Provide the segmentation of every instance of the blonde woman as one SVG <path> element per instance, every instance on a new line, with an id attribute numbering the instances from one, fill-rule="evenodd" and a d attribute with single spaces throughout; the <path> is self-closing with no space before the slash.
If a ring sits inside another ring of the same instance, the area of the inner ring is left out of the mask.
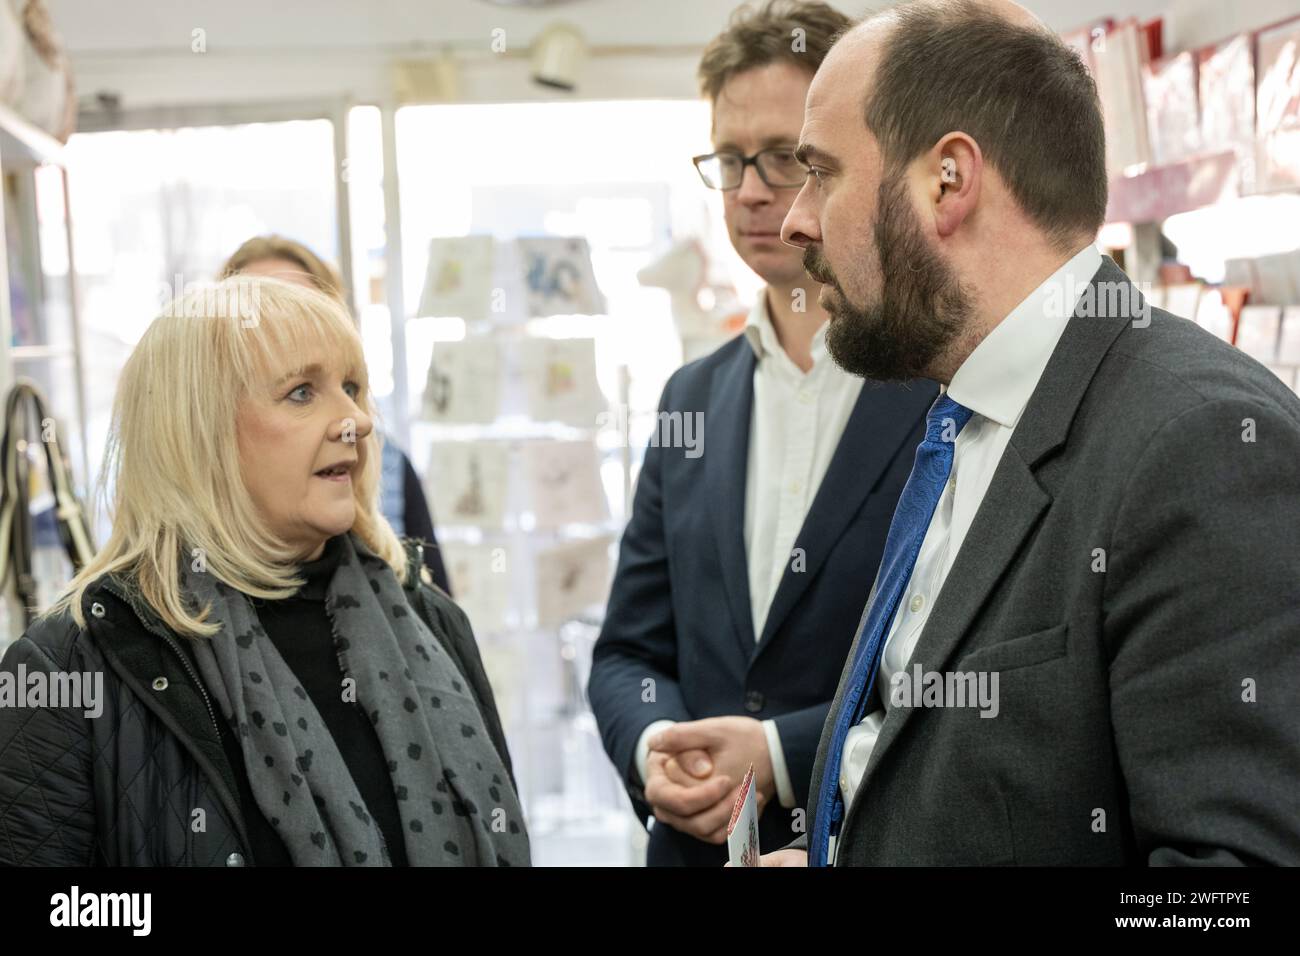
<path id="1" fill-rule="evenodd" d="M 0 865 L 527 865 L 529 848 L 500 723 L 467 618 L 445 595 L 422 581 L 417 547 L 404 546 L 375 508 L 380 463 L 360 339 L 337 300 L 278 280 L 238 276 L 188 296 L 152 323 L 121 373 L 103 480 L 113 491 L 113 529 L 105 547 L 55 604 L 5 655 L 0 673 L 67 687 L 75 674 L 102 675 L 102 691 L 92 703 L 54 694 L 39 707 L 0 707 Z"/>
<path id="2" fill-rule="evenodd" d="M 418 476 L 409 459 L 395 442 L 384 440 L 379 500 L 381 511 L 398 533 L 425 542 L 423 559 L 437 585 L 451 595 L 451 588 L 434 529 L 433 517 Z M 343 284 L 338 271 L 304 244 L 282 236 L 272 234 L 252 238 L 243 243 L 222 266 L 220 278 L 241 274 L 270 276 L 320 291 L 337 299 L 346 306 Z"/>

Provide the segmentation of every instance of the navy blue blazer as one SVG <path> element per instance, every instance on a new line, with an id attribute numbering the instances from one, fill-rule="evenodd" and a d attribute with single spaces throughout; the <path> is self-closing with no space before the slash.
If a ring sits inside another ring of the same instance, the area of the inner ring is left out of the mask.
<path id="1" fill-rule="evenodd" d="M 748 449 L 756 356 L 742 335 L 715 352 L 678 370 L 666 383 L 659 411 L 703 414 L 703 449 L 649 446 L 639 475 L 631 518 L 625 530 L 605 621 L 594 651 L 588 693 L 605 748 L 624 781 L 640 819 L 651 817 L 635 765 L 635 745 L 644 728 L 660 718 L 681 721 L 728 715 L 746 715 L 776 722 L 798 807 L 806 806 L 813 763 L 825 718 L 877 570 L 896 501 L 908 477 L 937 386 L 927 380 L 901 384 L 866 382 L 796 541 L 804 562 L 790 561 L 776 592 L 760 639 L 754 635 L 743 532 Z M 660 823 L 650 831 L 649 864 L 721 865 L 727 849 L 699 841 Z M 759 822 L 763 849 L 780 849 L 801 833 L 804 817 L 771 801 Z"/>

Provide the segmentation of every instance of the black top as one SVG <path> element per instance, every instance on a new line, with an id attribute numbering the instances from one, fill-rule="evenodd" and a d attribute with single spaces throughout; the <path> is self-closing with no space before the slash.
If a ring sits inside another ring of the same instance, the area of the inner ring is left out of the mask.
<path id="1" fill-rule="evenodd" d="M 333 738 L 367 808 L 381 830 L 394 866 L 408 865 L 398 807 L 380 742 L 368 717 L 357 704 L 342 700 L 342 672 L 333 642 L 331 623 L 324 605 L 328 584 L 342 554 L 342 536 L 329 539 L 320 558 L 302 565 L 299 572 L 307 581 L 295 596 L 277 601 L 253 600 L 260 623 L 273 644 L 309 696 Z M 252 793 L 247 768 L 237 738 L 224 721 L 218 721 L 222 743 L 235 774 L 255 866 L 292 866 L 292 860 L 282 840 L 261 812 Z"/>

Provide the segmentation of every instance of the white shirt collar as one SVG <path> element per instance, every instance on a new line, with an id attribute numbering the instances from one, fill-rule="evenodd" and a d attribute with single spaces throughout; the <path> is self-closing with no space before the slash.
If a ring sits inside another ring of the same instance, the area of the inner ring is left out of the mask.
<path id="1" fill-rule="evenodd" d="M 767 304 L 768 291 L 765 287 L 757 298 L 747 317 L 743 330 L 745 336 L 756 357 L 760 361 L 767 355 L 782 355 L 789 361 L 777 337 L 775 328 L 771 320 Z M 815 367 L 820 364 L 825 351 L 825 339 L 828 323 L 823 323 L 814 334 L 811 344 L 811 353 Z"/>
<path id="2" fill-rule="evenodd" d="M 762 360 L 765 350 L 780 347 L 776 341 L 774 329 L 767 311 L 766 300 L 766 288 L 760 293 L 750 310 L 743 328 L 743 332 L 757 359 Z"/>
<path id="3" fill-rule="evenodd" d="M 977 413 L 1006 427 L 1014 427 L 1029 401 L 1065 327 L 1074 313 L 1078 301 L 1102 264 L 1101 252 L 1091 243 L 1075 255 L 1032 292 L 985 337 L 958 369 L 946 391 L 953 400 Z"/>

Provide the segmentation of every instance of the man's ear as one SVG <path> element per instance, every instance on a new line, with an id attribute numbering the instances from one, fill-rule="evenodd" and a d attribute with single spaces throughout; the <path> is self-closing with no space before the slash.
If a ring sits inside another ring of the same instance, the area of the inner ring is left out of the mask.
<path id="1" fill-rule="evenodd" d="M 974 211 L 979 198 L 983 168 L 982 154 L 977 143 L 965 133 L 955 132 L 945 135 L 920 161 L 919 175 L 924 179 L 927 194 L 932 205 L 936 231 L 941 238 L 949 238 Z"/>

